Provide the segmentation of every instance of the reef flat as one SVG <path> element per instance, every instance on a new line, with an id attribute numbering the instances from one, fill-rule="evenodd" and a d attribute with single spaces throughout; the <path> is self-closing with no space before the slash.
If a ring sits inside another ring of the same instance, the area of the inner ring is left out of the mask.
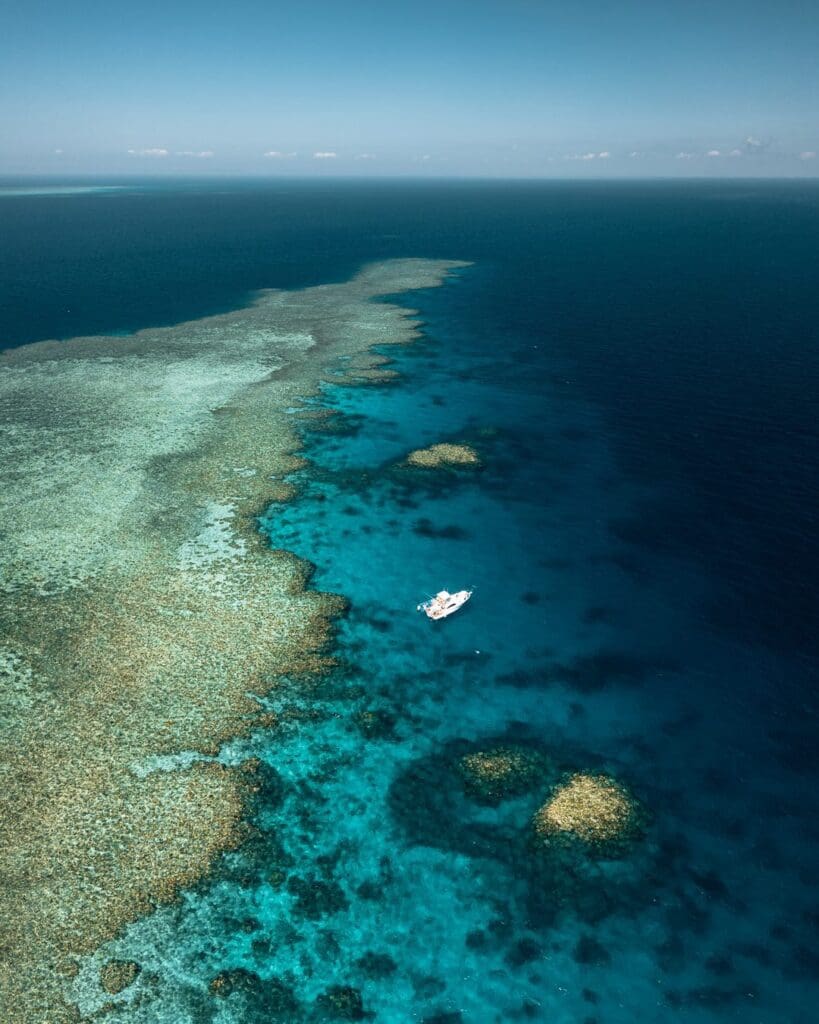
<path id="1" fill-rule="evenodd" d="M 63 997 L 78 958 L 118 932 L 123 925 L 201 876 L 219 853 L 240 841 L 248 774 L 213 760 L 223 742 L 259 724 L 262 710 L 254 696 L 268 691 L 280 677 L 322 670 L 331 619 L 344 607 L 340 597 L 305 590 L 310 568 L 286 552 L 266 549 L 254 519 L 270 501 L 290 494 L 286 476 L 300 465 L 297 415 L 303 400 L 316 394 L 323 381 L 362 383 L 390 376 L 372 345 L 409 343 L 419 332 L 411 311 L 377 298 L 439 284 L 460 262 L 398 259 L 368 267 L 349 282 L 292 292 L 262 291 L 252 305 L 231 313 L 121 337 L 93 337 L 38 343 L 4 353 L 0 365 L 0 512 L 4 538 L 0 558 L 0 782 L 2 786 L 0 866 L 5 892 L 0 918 L 0 1017 L 11 1024 L 78 1020 L 79 1014 Z"/>

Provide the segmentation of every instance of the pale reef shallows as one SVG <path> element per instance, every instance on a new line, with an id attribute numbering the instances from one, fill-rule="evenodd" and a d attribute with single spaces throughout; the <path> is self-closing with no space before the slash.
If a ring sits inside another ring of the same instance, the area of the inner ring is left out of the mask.
<path id="1" fill-rule="evenodd" d="M 251 306 L 226 314 L 122 337 L 90 337 L 36 344 L 5 352 L 0 360 L 0 518 L 4 534 L 0 560 L 0 770 L 4 896 L 0 913 L 0 1018 L 7 1024 L 56 1024 L 81 1018 L 64 996 L 78 959 L 118 932 L 123 925 L 202 876 L 219 854 L 242 839 L 243 810 L 253 774 L 214 761 L 222 743 L 264 721 L 257 696 L 275 686 L 277 678 L 323 671 L 331 619 L 343 609 L 343 599 L 306 590 L 310 568 L 287 552 L 266 549 L 253 518 L 275 499 L 284 500 L 293 490 L 286 477 L 301 465 L 295 411 L 327 381 L 355 385 L 390 376 L 372 345 L 409 343 L 419 332 L 410 310 L 377 298 L 438 284 L 461 263 L 403 259 L 369 266 L 349 282 L 292 292 L 262 291 Z M 112 968 L 109 983 L 114 988 L 128 980 Z"/>

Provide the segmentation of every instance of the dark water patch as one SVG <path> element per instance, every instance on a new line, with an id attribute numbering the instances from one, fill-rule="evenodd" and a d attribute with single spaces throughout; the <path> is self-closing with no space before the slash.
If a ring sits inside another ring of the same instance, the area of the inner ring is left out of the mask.
<path id="1" fill-rule="evenodd" d="M 385 892 L 383 882 L 367 879 L 361 883 L 356 889 L 356 894 L 360 899 L 373 902 L 378 902 L 384 899 Z"/>
<path id="2" fill-rule="evenodd" d="M 782 871 L 787 861 L 779 848 L 770 836 L 761 836 L 750 845 L 749 852 L 757 865 L 767 871 Z"/>
<path id="3" fill-rule="evenodd" d="M 657 964 L 662 972 L 668 974 L 680 973 L 689 966 L 689 955 L 685 944 L 679 934 L 671 932 L 654 949 Z"/>
<path id="4" fill-rule="evenodd" d="M 553 558 L 543 559 L 538 562 L 539 565 L 551 571 L 565 571 L 573 567 L 574 562 L 569 559 L 557 557 L 559 558 Z"/>
<path id="5" fill-rule="evenodd" d="M 803 716 L 812 723 L 810 729 L 782 728 L 772 728 L 769 732 L 769 737 L 776 745 L 776 759 L 782 767 L 793 773 L 814 778 L 819 774 L 819 745 L 816 741 L 816 737 L 819 732 L 813 719 L 815 715 L 803 710 Z"/>
<path id="6" fill-rule="evenodd" d="M 347 909 L 350 904 L 341 886 L 336 881 L 328 881 L 314 877 L 291 876 L 287 882 L 287 889 L 294 897 L 293 912 L 296 916 L 314 920 L 322 917 L 339 913 Z"/>
<path id="7" fill-rule="evenodd" d="M 530 937 L 524 937 L 516 942 L 508 951 L 504 958 L 505 962 L 511 967 L 515 969 L 519 969 L 543 957 L 543 949 L 539 942 Z"/>
<path id="8" fill-rule="evenodd" d="M 469 530 L 458 524 L 439 525 L 428 518 L 422 518 L 415 521 L 413 525 L 413 530 L 417 535 L 435 539 L 450 540 L 467 540 L 470 536 Z"/>
<path id="9" fill-rule="evenodd" d="M 704 936 L 709 929 L 711 918 L 709 913 L 683 891 L 677 888 L 675 902 L 666 909 L 664 913 L 665 922 L 669 930 L 682 934 L 687 933 L 700 937 Z"/>
<path id="10" fill-rule="evenodd" d="M 735 973 L 735 968 L 730 956 L 724 953 L 712 953 L 705 959 L 704 966 L 707 972 L 721 978 L 726 978 Z"/>
<path id="11" fill-rule="evenodd" d="M 676 669 L 672 661 L 615 650 L 601 650 L 592 654 L 579 656 L 571 662 L 552 665 L 545 670 L 545 681 L 561 682 L 582 693 L 591 693 L 599 691 L 612 684 L 626 684 L 632 686 L 642 686 L 651 677 L 660 677 Z"/>
<path id="12" fill-rule="evenodd" d="M 617 618 L 617 614 L 614 609 L 599 605 L 588 607 L 583 614 L 583 623 L 590 625 L 603 624 L 608 625 L 613 624 Z"/>
<path id="13" fill-rule="evenodd" d="M 580 938 L 575 946 L 572 954 L 575 961 L 580 965 L 601 967 L 611 962 L 611 955 L 607 948 L 592 935 L 584 934 Z"/>
<path id="14" fill-rule="evenodd" d="M 522 689 L 544 687 L 548 681 L 548 668 L 542 664 L 535 668 L 518 668 L 499 674 L 496 678 L 496 682 L 500 685 L 504 685 Z M 531 656 L 534 660 L 538 656 L 533 652 Z"/>
<path id="15" fill-rule="evenodd" d="M 610 530 L 619 540 L 662 554 L 678 555 L 682 551 L 709 562 L 709 571 L 727 592 L 707 604 L 704 610 L 711 628 L 729 633 L 745 643 L 762 643 L 783 653 L 802 652 L 814 659 L 819 653 L 814 625 L 819 611 L 819 593 L 804 577 L 803 566 L 819 562 L 815 528 L 803 495 L 792 495 L 784 522 L 778 512 L 774 496 L 752 491 L 754 478 L 750 470 L 739 491 L 733 494 L 715 478 L 708 484 L 726 497 L 717 522 L 711 519 L 705 503 L 684 518 L 678 514 L 676 506 L 682 501 L 691 508 L 691 497 L 676 495 L 644 502 L 638 514 L 629 519 L 611 520 Z M 813 450 L 801 467 L 794 453 L 787 469 L 799 475 L 819 457 L 819 437 L 810 441 Z M 758 582 L 755 587 L 748 587 L 748 567 L 753 565 Z M 738 483 L 736 467 L 720 467 L 728 477 Z M 742 439 L 744 456 L 755 451 L 746 438 Z M 715 445 L 711 451 L 721 452 L 727 445 Z M 760 452 L 771 446 L 760 439 Z"/>
<path id="16" fill-rule="evenodd" d="M 565 440 L 573 442 L 580 442 L 590 440 L 592 436 L 589 431 L 583 428 L 573 427 L 567 427 L 560 431 L 560 436 Z"/>
<path id="17" fill-rule="evenodd" d="M 595 567 L 602 567 L 613 566 L 629 578 L 643 585 L 648 581 L 651 573 L 647 562 L 630 553 L 621 551 L 612 551 L 602 554 L 596 554 L 589 556 L 588 562 Z"/>
<path id="18" fill-rule="evenodd" d="M 741 942 L 731 945 L 731 952 L 737 956 L 750 960 L 761 966 L 766 967 L 770 966 L 773 961 L 773 957 L 771 951 L 765 946 L 757 942 Z"/>
<path id="19" fill-rule="evenodd" d="M 691 868 L 690 875 L 694 883 L 699 891 L 710 900 L 727 902 L 725 901 L 730 901 L 730 894 L 728 888 L 722 878 L 714 871 L 698 872 Z"/>
<path id="20" fill-rule="evenodd" d="M 665 990 L 665 1000 L 669 1006 L 675 1009 L 695 1008 L 715 1012 L 721 1012 L 739 1004 L 754 1005 L 759 997 L 759 992 L 755 985 L 742 983 L 729 987 L 710 985 L 698 986 L 683 990 Z"/>
<path id="21" fill-rule="evenodd" d="M 484 929 L 474 929 L 466 934 L 465 944 L 468 949 L 475 951 L 481 951 L 489 948 L 489 937 Z"/>
<path id="22" fill-rule="evenodd" d="M 687 709 L 673 719 L 663 723 L 661 727 L 663 734 L 671 738 L 676 738 L 690 731 L 696 730 L 702 720 L 702 713 L 691 709 Z"/>
<path id="23" fill-rule="evenodd" d="M 398 970 L 398 966 L 393 957 L 386 953 L 380 953 L 368 951 L 356 961 L 356 966 L 369 978 L 375 980 L 382 980 L 390 977 Z"/>
<path id="24" fill-rule="evenodd" d="M 790 950 L 784 962 L 782 969 L 787 976 L 814 981 L 819 975 L 819 955 L 815 945 L 809 945 L 805 943 L 797 943 Z M 815 934 L 811 938 L 815 944 Z"/>

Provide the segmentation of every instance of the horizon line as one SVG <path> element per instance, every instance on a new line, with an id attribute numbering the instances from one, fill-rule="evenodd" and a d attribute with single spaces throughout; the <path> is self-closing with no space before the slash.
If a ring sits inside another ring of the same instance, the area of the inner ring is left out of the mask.
<path id="1" fill-rule="evenodd" d="M 52 180 L 65 182 L 94 180 L 127 181 L 152 181 L 173 180 L 196 181 L 205 180 L 326 182 L 333 181 L 388 182 L 394 181 L 433 182 L 449 181 L 456 182 L 470 181 L 479 182 L 561 182 L 565 183 L 677 181 L 684 182 L 732 182 L 819 181 L 819 174 L 723 175 L 710 174 L 584 175 L 571 176 L 545 175 L 415 174 L 357 174 L 351 173 L 275 174 L 256 172 L 215 172 L 186 173 L 169 171 L 164 173 L 106 172 L 84 172 L 68 173 L 52 171 L 7 172 L 0 170 L 0 180 Z"/>

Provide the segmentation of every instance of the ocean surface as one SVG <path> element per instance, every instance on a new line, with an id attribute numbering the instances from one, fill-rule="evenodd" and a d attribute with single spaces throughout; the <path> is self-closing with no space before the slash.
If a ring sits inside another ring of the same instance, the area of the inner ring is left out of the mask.
<path id="1" fill-rule="evenodd" d="M 424 334 L 413 346 L 387 351 L 399 378 L 376 386 L 326 386 L 315 406 L 336 412 L 335 430 L 304 433 L 307 466 L 295 501 L 271 506 L 259 520 L 270 542 L 314 563 L 313 587 L 345 594 L 350 608 L 335 629 L 338 669 L 311 690 L 284 680 L 268 700 L 280 723 L 225 752 L 226 759 L 255 755 L 264 763 L 251 840 L 180 901 L 133 925 L 101 954 L 139 961 L 141 978 L 100 1018 L 122 1024 L 254 1024 L 275 1020 L 367 1019 L 379 1022 L 609 1024 L 661 1021 L 813 1024 L 819 1004 L 819 629 L 819 263 L 819 184 L 802 182 L 498 183 L 225 181 L 190 182 L 0 183 L 0 347 L 169 324 L 244 306 L 259 287 L 295 288 L 348 279 L 365 263 L 405 256 L 470 260 L 441 287 L 396 298 L 419 312 Z M 605 772 L 627 785 L 646 812 L 641 836 L 613 852 L 581 851 L 549 867 L 532 847 L 530 821 L 544 796 L 536 791 L 483 802 L 470 795 L 458 767 L 464 755 L 510 743 L 548 760 L 554 773 Z M 410 450 L 444 439 L 472 444 L 482 457 L 479 471 L 432 471 L 411 482 L 394 467 Z M 475 597 L 456 617 L 433 624 L 414 609 L 430 592 L 469 586 Z M 76 996 L 88 1011 L 102 1006 L 92 958 L 76 982 Z"/>

